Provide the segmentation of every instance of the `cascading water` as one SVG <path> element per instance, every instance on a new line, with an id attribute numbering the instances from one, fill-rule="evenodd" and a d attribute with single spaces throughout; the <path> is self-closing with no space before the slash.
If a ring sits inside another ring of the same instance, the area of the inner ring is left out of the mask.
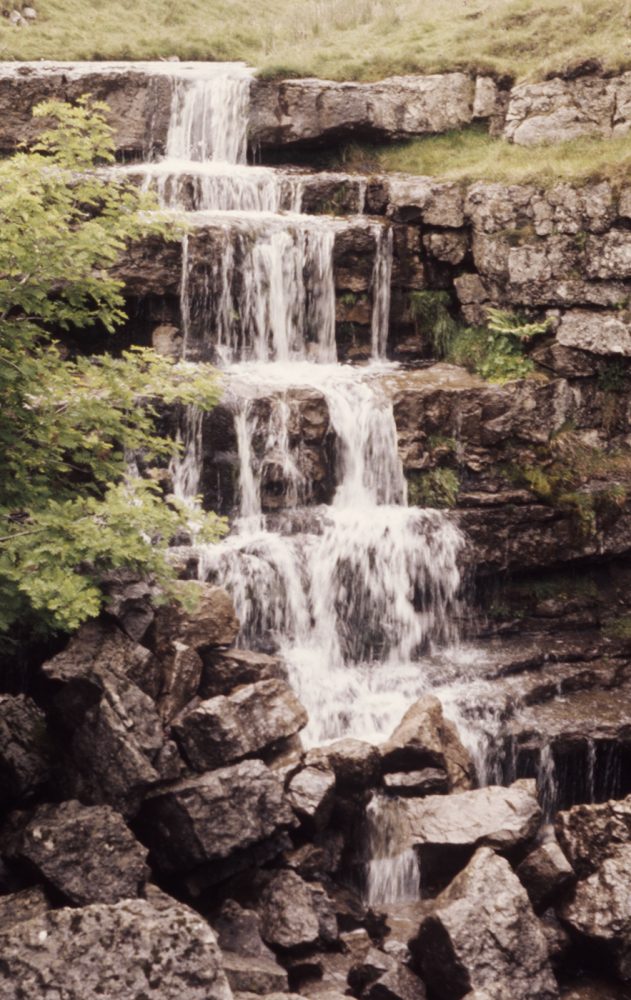
<path id="1" fill-rule="evenodd" d="M 409 706 L 429 685 L 423 666 L 439 646 L 455 642 L 460 579 L 458 559 L 464 539 L 453 521 L 441 511 L 408 508 L 392 404 L 382 385 L 392 366 L 385 364 L 392 258 L 392 232 L 385 223 L 364 221 L 376 244 L 372 280 L 372 362 L 365 370 L 336 364 L 334 254 L 336 236 L 349 223 L 336 219 L 295 214 L 302 200 L 298 181 L 288 194 L 287 178 L 273 171 L 244 167 L 248 75 L 176 82 L 167 156 L 177 159 L 180 180 L 173 180 L 173 158 L 150 168 L 144 182 L 156 188 L 164 206 L 207 210 L 187 215 L 193 224 L 185 242 L 181 301 L 186 350 L 191 357 L 212 356 L 222 365 L 233 396 L 240 469 L 240 501 L 231 533 L 220 545 L 199 548 L 199 575 L 220 581 L 233 595 L 244 643 L 281 652 L 290 679 L 310 718 L 302 739 L 308 746 L 351 735 L 377 742 L 386 738 Z M 308 506 L 308 487 L 291 441 L 289 396 L 297 387 L 318 393 L 325 401 L 335 445 L 335 492 L 329 507 Z M 396 802 L 377 796 L 367 812 L 371 859 L 367 867 L 368 897 L 372 904 L 416 899 L 420 880 L 414 854 L 400 847 Z M 193 412 L 182 434 L 191 446 L 174 471 L 176 492 L 194 491 L 198 480 L 193 467 L 199 460 L 200 418 Z M 262 507 L 263 478 L 272 474 L 282 486 L 284 511 L 271 518 Z M 198 226 L 207 242 L 201 251 L 197 243 Z M 218 157 L 238 165 L 225 171 Z M 294 214 L 279 213 L 288 202 Z"/>

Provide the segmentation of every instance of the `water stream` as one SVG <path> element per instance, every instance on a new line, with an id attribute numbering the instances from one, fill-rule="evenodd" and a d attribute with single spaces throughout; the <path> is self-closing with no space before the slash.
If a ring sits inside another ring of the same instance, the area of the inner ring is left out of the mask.
<path id="1" fill-rule="evenodd" d="M 219 545 L 198 547 L 200 577 L 217 581 L 231 593 L 241 623 L 241 644 L 280 654 L 286 664 L 290 681 L 310 717 L 302 739 L 306 747 L 349 736 L 378 743 L 388 737 L 411 704 L 428 689 L 437 693 L 475 758 L 481 780 L 494 777 L 488 747 L 500 724 L 491 684 L 483 679 L 481 653 L 458 642 L 462 584 L 459 563 L 465 540 L 454 519 L 445 511 L 409 507 L 388 381 L 394 367 L 386 358 L 392 262 L 392 231 L 385 222 L 360 216 L 351 220 L 301 214 L 304 178 L 286 171 L 246 166 L 249 75 L 243 67 L 228 67 L 224 71 L 174 76 L 172 118 L 165 159 L 141 168 L 142 183 L 156 191 L 163 207 L 185 212 L 190 225 L 184 244 L 181 307 L 188 358 L 211 358 L 222 368 L 232 405 L 239 460 L 238 501 L 229 535 Z M 372 284 L 371 362 L 360 368 L 336 362 L 335 241 L 349 224 L 366 226 L 375 242 Z M 420 878 L 415 855 L 400 842 L 397 800 L 377 795 L 367 809 L 367 898 L 373 905 L 408 902 L 418 897 Z M 333 445 L 331 474 L 334 485 L 331 503 L 315 507 L 292 430 L 292 394 L 306 389 L 325 402 Z M 175 493 L 188 498 L 197 493 L 202 459 L 202 417 L 193 407 L 180 430 L 185 452 L 173 469 Z M 282 493 L 282 508 L 271 513 L 263 505 L 264 478 L 271 468 Z"/>

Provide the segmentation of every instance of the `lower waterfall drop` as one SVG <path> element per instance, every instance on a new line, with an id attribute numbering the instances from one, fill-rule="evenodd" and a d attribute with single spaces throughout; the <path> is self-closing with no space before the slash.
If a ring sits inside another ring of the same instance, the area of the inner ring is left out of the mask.
<path id="1" fill-rule="evenodd" d="M 366 903 L 371 906 L 398 905 L 418 901 L 420 890 L 420 869 L 418 859 L 413 849 L 405 845 L 402 837 L 403 821 L 398 800 L 374 794 L 366 810 L 369 856 L 366 883 Z"/>

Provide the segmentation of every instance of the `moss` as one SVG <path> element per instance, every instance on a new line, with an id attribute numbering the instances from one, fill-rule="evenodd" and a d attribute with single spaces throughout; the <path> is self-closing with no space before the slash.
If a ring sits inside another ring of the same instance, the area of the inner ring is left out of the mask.
<path id="1" fill-rule="evenodd" d="M 459 475 L 451 468 L 437 468 L 427 472 L 411 473 L 408 479 L 408 500 L 411 506 L 425 507 L 448 508 L 455 506 L 460 487 Z"/>
<path id="2" fill-rule="evenodd" d="M 624 615 L 619 617 L 611 619 L 604 626 L 603 631 L 606 636 L 613 639 L 626 640 L 631 640 L 631 615 Z"/>

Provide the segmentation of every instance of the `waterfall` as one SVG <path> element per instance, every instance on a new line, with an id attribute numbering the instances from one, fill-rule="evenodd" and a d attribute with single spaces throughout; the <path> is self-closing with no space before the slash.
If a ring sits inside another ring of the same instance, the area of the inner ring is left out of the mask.
<path id="1" fill-rule="evenodd" d="M 247 129 L 251 72 L 235 63 L 224 67 L 219 63 L 211 69 L 206 63 L 196 75 L 175 75 L 173 79 L 173 92 L 170 123 L 166 146 L 166 157 L 183 160 L 202 161 L 214 160 L 232 164 L 245 163 L 247 151 Z"/>
<path id="2" fill-rule="evenodd" d="M 206 225 L 214 238 L 205 255 L 191 250 L 192 238 L 184 265 L 182 285 L 182 314 L 186 318 L 187 336 L 208 347 L 224 365 L 237 360 L 281 361 L 309 358 L 322 363 L 335 361 L 335 292 L 333 268 L 334 233 L 345 224 L 312 217 L 282 217 L 267 213 L 203 213 L 195 220 Z"/>
<path id="3" fill-rule="evenodd" d="M 184 212 L 190 224 L 183 245 L 181 304 L 186 357 L 212 359 L 223 368 L 233 409 L 239 466 L 239 499 L 230 535 L 214 546 L 198 546 L 199 577 L 217 581 L 231 593 L 241 624 L 241 641 L 248 646 L 278 652 L 286 664 L 289 680 L 310 716 L 302 737 L 307 747 L 347 735 L 378 742 L 390 735 L 409 705 L 432 684 L 431 662 L 437 650 L 456 641 L 463 537 L 450 515 L 438 510 L 409 507 L 387 377 L 394 367 L 386 362 L 393 248 L 392 227 L 376 220 L 360 221 L 375 242 L 372 276 L 371 363 L 364 369 L 337 364 L 336 339 L 335 240 L 350 223 L 338 218 L 302 214 L 306 185 L 303 175 L 245 165 L 250 74 L 243 67 L 174 75 L 172 113 L 165 160 L 145 168 L 141 183 L 156 191 L 162 206 Z M 369 850 L 367 893 L 371 906 L 417 899 L 420 879 L 415 854 L 402 848 L 397 800 L 376 795 L 367 810 Z M 314 507 L 292 420 L 292 391 L 315 390 L 326 404 L 334 455 L 332 503 Z M 181 431 L 186 453 L 172 469 L 175 494 L 187 497 L 197 490 L 200 478 L 203 420 L 191 409 Z M 364 210 L 367 185 L 357 184 L 357 212 Z"/>

